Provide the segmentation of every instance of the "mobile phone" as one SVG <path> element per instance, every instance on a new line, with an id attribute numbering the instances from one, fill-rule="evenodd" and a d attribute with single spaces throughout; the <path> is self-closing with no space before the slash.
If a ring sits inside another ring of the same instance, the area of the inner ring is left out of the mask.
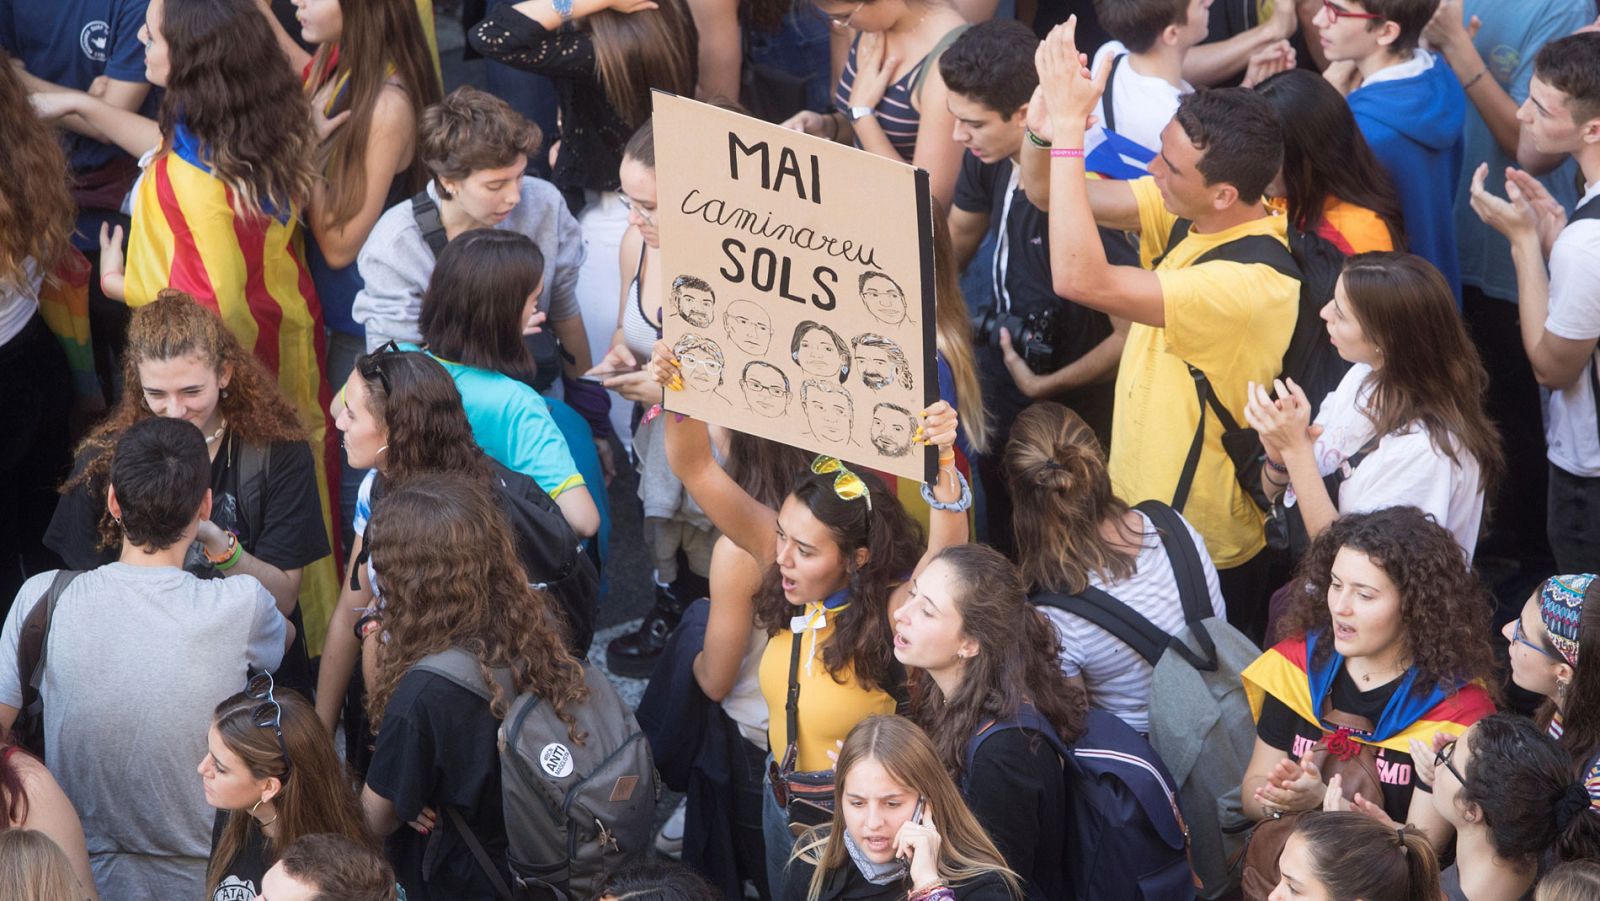
<path id="1" fill-rule="evenodd" d="M 628 368 L 602 371 L 589 373 L 579 376 L 577 380 L 596 384 L 603 384 L 604 380 L 617 376 L 641 371 L 642 367 L 637 368 Z"/>
<path id="2" fill-rule="evenodd" d="M 925 798 L 920 795 L 912 814 L 910 822 L 920 825 L 922 824 L 925 805 Z"/>

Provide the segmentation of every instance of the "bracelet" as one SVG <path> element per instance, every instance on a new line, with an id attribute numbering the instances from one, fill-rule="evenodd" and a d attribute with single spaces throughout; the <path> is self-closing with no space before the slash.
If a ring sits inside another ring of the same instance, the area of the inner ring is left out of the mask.
<path id="1" fill-rule="evenodd" d="M 953 473 L 961 488 L 961 496 L 954 502 L 948 503 L 937 500 L 932 493 L 927 483 L 921 483 L 921 496 L 931 509 L 947 512 L 963 513 L 970 509 L 972 502 L 972 495 L 969 483 L 959 470 L 944 470 L 940 471 L 949 471 Z"/>
<path id="2" fill-rule="evenodd" d="M 1070 158 L 1081 159 L 1085 158 L 1085 152 L 1083 148 L 1064 148 L 1051 146 L 1050 155 L 1053 158 Z"/>
<path id="3" fill-rule="evenodd" d="M 1289 471 L 1285 464 L 1274 461 L 1263 453 L 1262 458 L 1264 465 L 1274 471 L 1288 475 Z"/>
<path id="4" fill-rule="evenodd" d="M 1272 476 L 1269 470 L 1264 473 L 1267 482 L 1273 486 L 1279 488 L 1287 488 L 1291 480 L 1279 481 Z"/>
<path id="5" fill-rule="evenodd" d="M 374 612 L 362 616 L 355 625 L 353 630 L 358 643 L 364 642 L 365 637 L 381 627 L 381 615 Z"/>
<path id="6" fill-rule="evenodd" d="M 1487 67 L 1481 70 L 1469 80 L 1463 84 L 1463 91 L 1468 90 L 1487 74 Z"/>
<path id="7" fill-rule="evenodd" d="M 1030 128 L 1025 128 L 1025 136 L 1034 146 L 1045 149 L 1051 148 L 1051 142 L 1046 141 L 1038 135 Z"/>
<path id="8" fill-rule="evenodd" d="M 952 901 L 955 897 L 954 892 L 941 882 L 936 882 L 921 889 L 914 889 L 907 895 L 907 901 Z"/>
<path id="9" fill-rule="evenodd" d="M 213 556 L 209 550 L 204 550 L 206 558 L 216 569 L 225 571 L 235 565 L 242 550 L 238 543 L 236 534 L 228 531 L 227 535 L 228 541 L 227 549 L 221 556 Z"/>

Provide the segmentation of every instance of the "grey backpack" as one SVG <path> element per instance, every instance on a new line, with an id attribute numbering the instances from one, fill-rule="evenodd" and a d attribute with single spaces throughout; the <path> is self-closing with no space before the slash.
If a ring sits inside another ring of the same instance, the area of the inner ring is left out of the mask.
<path id="1" fill-rule="evenodd" d="M 1148 739 L 1178 785 L 1180 801 L 1189 832 L 1192 871 L 1204 883 L 1197 893 L 1203 898 L 1218 898 L 1237 883 L 1239 873 L 1229 864 L 1246 839 L 1250 823 L 1242 816 L 1239 788 L 1255 745 L 1255 727 L 1240 673 L 1262 653 L 1246 636 L 1213 614 L 1200 556 L 1181 517 L 1168 505 L 1152 500 L 1136 505 L 1157 527 L 1176 576 L 1186 624 L 1175 636 L 1167 634 L 1126 604 L 1093 586 L 1080 595 L 1036 594 L 1032 601 L 1071 612 L 1110 632 L 1153 666 Z"/>
<path id="2" fill-rule="evenodd" d="M 452 807 L 442 811 L 457 828 L 502 899 L 586 899 L 594 896 L 610 873 L 643 857 L 651 842 L 658 784 L 649 746 L 634 717 L 602 671 L 585 661 L 583 667 L 589 697 L 570 711 L 585 741 L 580 745 L 569 740 L 567 724 L 557 716 L 554 708 L 532 693 L 516 694 L 499 729 L 503 807 L 507 833 L 509 874 L 499 872 L 459 812 Z M 464 649 L 454 648 L 422 658 L 413 668 L 436 674 L 489 700 L 491 695 L 475 659 Z M 503 691 L 512 694 L 507 670 L 493 671 Z"/>

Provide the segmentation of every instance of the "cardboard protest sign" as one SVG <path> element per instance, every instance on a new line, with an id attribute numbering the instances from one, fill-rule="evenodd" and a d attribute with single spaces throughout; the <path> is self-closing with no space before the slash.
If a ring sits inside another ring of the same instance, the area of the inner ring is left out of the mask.
<path id="1" fill-rule="evenodd" d="M 680 361 L 685 390 L 665 392 L 667 410 L 919 481 L 935 478 L 935 450 L 910 443 L 922 408 L 938 399 L 930 203 L 927 174 L 911 166 L 701 103 L 656 92 L 653 114 L 661 259 L 663 334 Z"/>

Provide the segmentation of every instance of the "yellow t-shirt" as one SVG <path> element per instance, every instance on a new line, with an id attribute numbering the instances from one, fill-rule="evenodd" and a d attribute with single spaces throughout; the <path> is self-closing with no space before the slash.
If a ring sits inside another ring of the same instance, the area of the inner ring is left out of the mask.
<path id="1" fill-rule="evenodd" d="M 797 680 L 800 687 L 797 709 L 798 738 L 796 767 L 800 771 L 828 770 L 834 768 L 826 753 L 836 749 L 835 741 L 842 741 L 855 725 L 870 715 L 895 713 L 896 703 L 888 693 L 880 689 L 868 691 L 857 684 L 850 671 L 841 674 L 841 681 L 836 681 L 823 663 L 822 652 L 835 630 L 834 612 L 829 611 L 821 628 L 809 630 L 802 636 Z M 781 761 L 787 747 L 786 699 L 793 633 L 786 628 L 770 638 L 762 654 L 757 676 L 769 715 L 769 746 L 775 759 Z M 821 603 L 806 606 L 808 620 L 814 621 L 821 611 Z"/>
<path id="2" fill-rule="evenodd" d="M 1144 266 L 1166 253 L 1155 270 L 1163 291 L 1165 329 L 1134 323 L 1129 332 L 1117 378 L 1109 470 L 1117 493 L 1132 504 L 1149 498 L 1171 501 L 1200 415 L 1188 362 L 1205 373 L 1221 404 L 1244 426 L 1247 381 L 1268 382 L 1278 374 L 1298 315 L 1299 282 L 1265 265 L 1215 261 L 1191 265 L 1196 258 L 1217 246 L 1250 235 L 1269 235 L 1287 243 L 1285 218 L 1271 215 L 1213 234 L 1190 234 L 1168 253 L 1166 243 L 1177 217 L 1167 210 L 1151 177 L 1130 183 L 1139 207 L 1141 235 L 1140 252 Z M 1221 443 L 1222 427 L 1214 415 L 1207 415 L 1202 454 L 1183 514 L 1202 535 L 1217 568 L 1230 568 L 1246 562 L 1264 547 L 1263 514 L 1244 493 Z"/>

